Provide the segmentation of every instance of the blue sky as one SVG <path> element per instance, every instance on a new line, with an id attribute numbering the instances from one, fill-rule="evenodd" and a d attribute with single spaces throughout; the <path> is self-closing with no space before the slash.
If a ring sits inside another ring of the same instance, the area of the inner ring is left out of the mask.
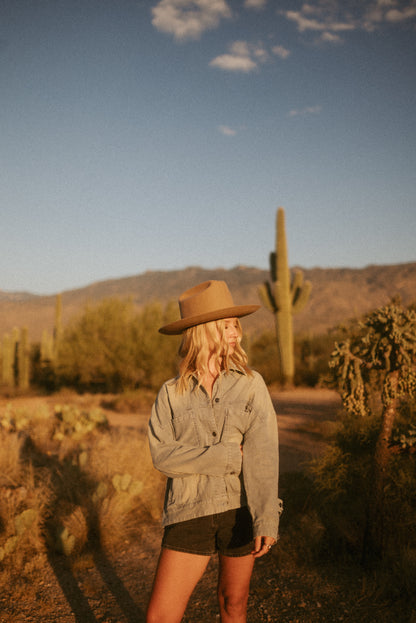
<path id="1" fill-rule="evenodd" d="M 0 0 L 0 200 L 1 290 L 53 293 L 101 280 L 137 274 L 149 270 L 172 270 L 194 265 L 210 268 L 245 265 L 268 269 L 268 256 L 274 245 L 276 209 L 285 207 L 290 264 L 306 267 L 358 267 L 416 261 L 416 0 L 312 0 L 308 2 L 260 0 L 18 0 Z"/>

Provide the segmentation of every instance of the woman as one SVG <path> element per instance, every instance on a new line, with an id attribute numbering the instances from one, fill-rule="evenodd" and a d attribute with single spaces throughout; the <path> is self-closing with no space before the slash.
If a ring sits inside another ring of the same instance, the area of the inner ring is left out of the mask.
<path id="1" fill-rule="evenodd" d="M 149 442 L 154 466 L 168 477 L 163 512 L 164 532 L 161 551 L 147 614 L 147 623 L 177 623 L 181 621 L 191 594 L 204 572 L 212 554 L 219 553 L 218 598 L 222 623 L 245 623 L 250 580 L 255 559 L 266 554 L 277 540 L 281 502 L 278 498 L 278 438 L 276 418 L 268 391 L 261 376 L 247 367 L 247 357 L 240 344 L 242 332 L 239 318 L 258 310 L 258 305 L 235 306 L 227 286 L 224 281 L 208 281 L 186 291 L 179 298 L 181 319 L 161 328 L 160 332 L 166 334 L 183 334 L 180 350 L 181 361 L 178 376 L 163 385 L 153 406 L 149 427 Z"/>

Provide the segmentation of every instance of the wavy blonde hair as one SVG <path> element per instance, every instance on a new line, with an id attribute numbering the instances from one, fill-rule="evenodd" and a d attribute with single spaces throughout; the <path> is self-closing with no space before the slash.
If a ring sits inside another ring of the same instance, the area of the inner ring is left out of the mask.
<path id="1" fill-rule="evenodd" d="M 251 371 L 247 365 L 247 355 L 241 346 L 242 328 L 238 318 L 232 319 L 237 321 L 238 339 L 232 354 L 229 350 L 229 346 L 225 336 L 226 318 L 197 325 L 184 331 L 179 350 L 179 355 L 181 359 L 179 366 L 179 373 L 177 381 L 177 391 L 182 394 L 189 385 L 191 377 L 202 379 L 207 372 L 210 359 L 214 356 L 215 366 L 218 374 L 222 371 L 228 372 L 231 366 L 251 375 Z"/>

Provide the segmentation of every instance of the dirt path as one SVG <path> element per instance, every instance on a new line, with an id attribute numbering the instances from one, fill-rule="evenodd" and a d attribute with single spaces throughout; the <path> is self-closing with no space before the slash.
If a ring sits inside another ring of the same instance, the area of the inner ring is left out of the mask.
<path id="1" fill-rule="evenodd" d="M 3 591 L 0 595 L 0 623 L 144 623 L 144 614 L 158 555 L 161 531 L 159 526 L 147 526 L 139 543 L 127 544 L 125 548 L 110 557 L 101 552 L 85 560 L 74 569 L 70 567 L 64 557 L 45 562 L 44 573 L 25 591 Z M 393 612 L 392 607 L 377 603 L 377 598 L 362 600 L 362 576 L 349 574 L 339 568 L 312 570 L 280 551 L 278 544 L 269 554 L 256 562 L 248 611 L 248 622 L 253 623 L 375 623 L 408 622 L 410 617 L 399 610 Z M 340 404 L 337 394 L 326 390 L 296 390 L 292 392 L 271 392 L 278 416 L 280 439 L 281 472 L 285 473 L 301 469 L 302 463 L 321 451 L 324 445 L 323 431 L 335 417 Z M 217 560 L 213 557 L 203 579 L 197 587 L 190 601 L 183 623 L 215 623 L 219 621 L 216 603 Z M 108 411 L 110 426 L 127 428 L 132 427 L 146 430 L 148 413 L 122 415 Z M 0 404 L 0 416 L 5 404 Z"/>

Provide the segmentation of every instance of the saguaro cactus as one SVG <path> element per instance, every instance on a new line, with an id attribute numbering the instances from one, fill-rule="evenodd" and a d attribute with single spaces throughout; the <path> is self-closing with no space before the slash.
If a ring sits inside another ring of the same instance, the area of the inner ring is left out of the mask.
<path id="1" fill-rule="evenodd" d="M 56 295 L 55 315 L 54 338 L 54 345 L 56 350 L 60 339 L 62 335 L 62 294 L 60 293 Z"/>
<path id="2" fill-rule="evenodd" d="M 3 336 L 2 347 L 2 384 L 9 386 L 14 386 L 14 345 L 11 337 L 8 333 Z"/>
<path id="3" fill-rule="evenodd" d="M 285 227 L 285 214 L 284 209 L 280 207 L 277 212 L 276 237 L 276 250 L 270 254 L 270 270 L 272 284 L 265 282 L 259 289 L 259 295 L 264 306 L 274 314 L 282 377 L 286 385 L 293 385 L 295 367 L 294 356 L 293 321 L 292 315 L 302 310 L 308 301 L 311 289 L 311 282 L 303 280 L 303 272 L 299 270 L 294 271 L 292 280 L 289 268 Z"/>
<path id="4" fill-rule="evenodd" d="M 30 380 L 30 357 L 29 346 L 28 331 L 27 327 L 23 327 L 20 332 L 20 335 L 17 349 L 18 381 L 18 385 L 20 389 L 26 390 L 29 388 Z"/>

